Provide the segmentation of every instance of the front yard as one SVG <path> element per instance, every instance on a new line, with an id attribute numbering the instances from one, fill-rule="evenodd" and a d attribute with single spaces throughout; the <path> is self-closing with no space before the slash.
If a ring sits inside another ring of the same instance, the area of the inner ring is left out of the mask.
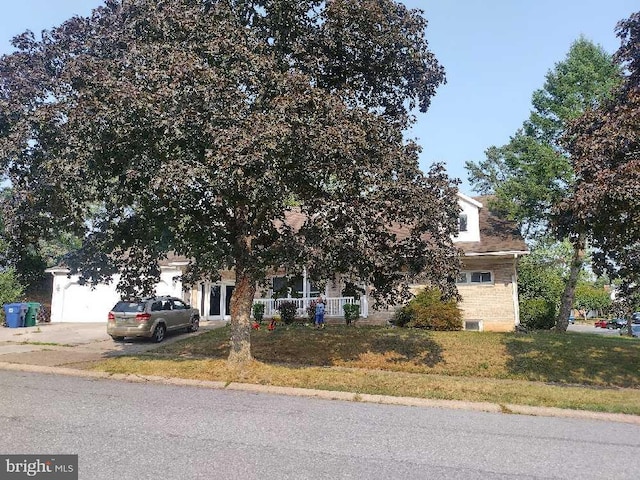
<path id="1" fill-rule="evenodd" d="M 513 333 L 441 332 L 370 327 L 331 326 L 321 331 L 297 325 L 288 327 L 280 326 L 273 333 L 263 329 L 252 332 L 252 350 L 255 361 L 242 371 L 230 369 L 227 363 L 229 330 L 224 328 L 179 341 L 143 355 L 111 359 L 94 366 L 98 370 L 116 373 L 131 373 L 195 379 L 251 383 L 402 396 L 560 407 L 640 415 L 640 341 L 632 339 L 584 334 L 555 335 L 550 333 L 518 334 Z"/>

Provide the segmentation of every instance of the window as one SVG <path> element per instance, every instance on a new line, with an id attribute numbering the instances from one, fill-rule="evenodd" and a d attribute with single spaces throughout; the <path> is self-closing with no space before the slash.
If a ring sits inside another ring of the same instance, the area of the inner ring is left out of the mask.
<path id="1" fill-rule="evenodd" d="M 473 272 L 461 272 L 458 277 L 456 281 L 457 284 L 489 284 L 493 283 L 493 277 L 491 272 L 475 271 Z"/>
<path id="2" fill-rule="evenodd" d="M 185 303 L 179 300 L 173 300 L 173 308 L 177 310 L 183 310 L 187 309 L 187 307 Z"/>
<path id="3" fill-rule="evenodd" d="M 273 277 L 272 282 L 273 298 L 286 298 L 288 295 L 288 281 L 287 277 L 282 276 L 280 277 Z"/>
<path id="4" fill-rule="evenodd" d="M 143 312 L 145 308 L 145 302 L 130 302 L 120 301 L 113 307 L 112 311 L 117 312 Z"/>
<path id="5" fill-rule="evenodd" d="M 471 283 L 491 283 L 492 281 L 492 277 L 490 272 L 471 272 Z"/>
<path id="6" fill-rule="evenodd" d="M 460 214 L 459 219 L 459 232 L 467 232 L 468 230 L 468 224 L 467 215 L 465 214 Z"/>
<path id="7" fill-rule="evenodd" d="M 302 276 L 298 276 L 290 278 L 283 276 L 272 278 L 272 284 L 273 298 L 287 298 L 289 295 L 294 298 L 300 298 L 304 296 L 304 280 Z M 312 297 L 318 296 L 320 292 L 319 288 L 308 282 L 310 291 L 309 294 Z"/>

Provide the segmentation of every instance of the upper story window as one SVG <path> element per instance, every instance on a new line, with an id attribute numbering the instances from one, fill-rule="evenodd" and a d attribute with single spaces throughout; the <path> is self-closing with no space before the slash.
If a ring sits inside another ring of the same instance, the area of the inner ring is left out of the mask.
<path id="1" fill-rule="evenodd" d="M 471 272 L 460 272 L 460 273 L 455 283 L 462 284 L 493 284 L 493 277 L 492 272 L 476 271 Z"/>
<path id="2" fill-rule="evenodd" d="M 459 227 L 459 232 L 467 232 L 468 230 L 468 221 L 467 214 L 460 214 L 458 221 Z"/>
<path id="3" fill-rule="evenodd" d="M 471 272 L 471 283 L 491 283 L 492 281 L 492 276 L 491 272 Z"/>

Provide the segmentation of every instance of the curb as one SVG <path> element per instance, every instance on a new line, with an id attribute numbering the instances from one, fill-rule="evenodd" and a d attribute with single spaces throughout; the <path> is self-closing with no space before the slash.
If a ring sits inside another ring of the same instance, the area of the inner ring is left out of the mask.
<path id="1" fill-rule="evenodd" d="M 184 379 L 179 378 L 125 374 L 114 374 L 61 367 L 45 367 L 41 366 L 0 362 L 0 370 L 35 373 L 65 375 L 86 378 L 115 380 L 136 383 L 150 383 L 180 386 L 187 386 L 221 390 L 241 391 L 255 393 L 282 395 L 330 400 L 334 400 L 427 408 L 450 409 L 494 413 L 593 420 L 640 425 L 640 416 L 625 414 L 609 413 L 564 409 L 552 407 L 540 407 L 511 404 L 502 405 L 486 402 L 471 402 L 452 400 L 425 399 L 412 397 L 399 397 L 348 392 L 320 390 L 241 383 Z"/>

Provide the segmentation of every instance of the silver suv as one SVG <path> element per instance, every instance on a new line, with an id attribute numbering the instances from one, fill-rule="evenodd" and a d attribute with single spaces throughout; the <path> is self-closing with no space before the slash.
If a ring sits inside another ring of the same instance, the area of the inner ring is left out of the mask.
<path id="1" fill-rule="evenodd" d="M 199 329 L 199 312 L 178 298 L 166 296 L 157 296 L 141 300 L 125 301 L 119 301 L 108 314 L 107 332 L 115 341 L 120 341 L 127 337 L 147 337 L 156 342 L 160 342 L 164 339 L 167 332 L 183 329 L 193 333 Z"/>

